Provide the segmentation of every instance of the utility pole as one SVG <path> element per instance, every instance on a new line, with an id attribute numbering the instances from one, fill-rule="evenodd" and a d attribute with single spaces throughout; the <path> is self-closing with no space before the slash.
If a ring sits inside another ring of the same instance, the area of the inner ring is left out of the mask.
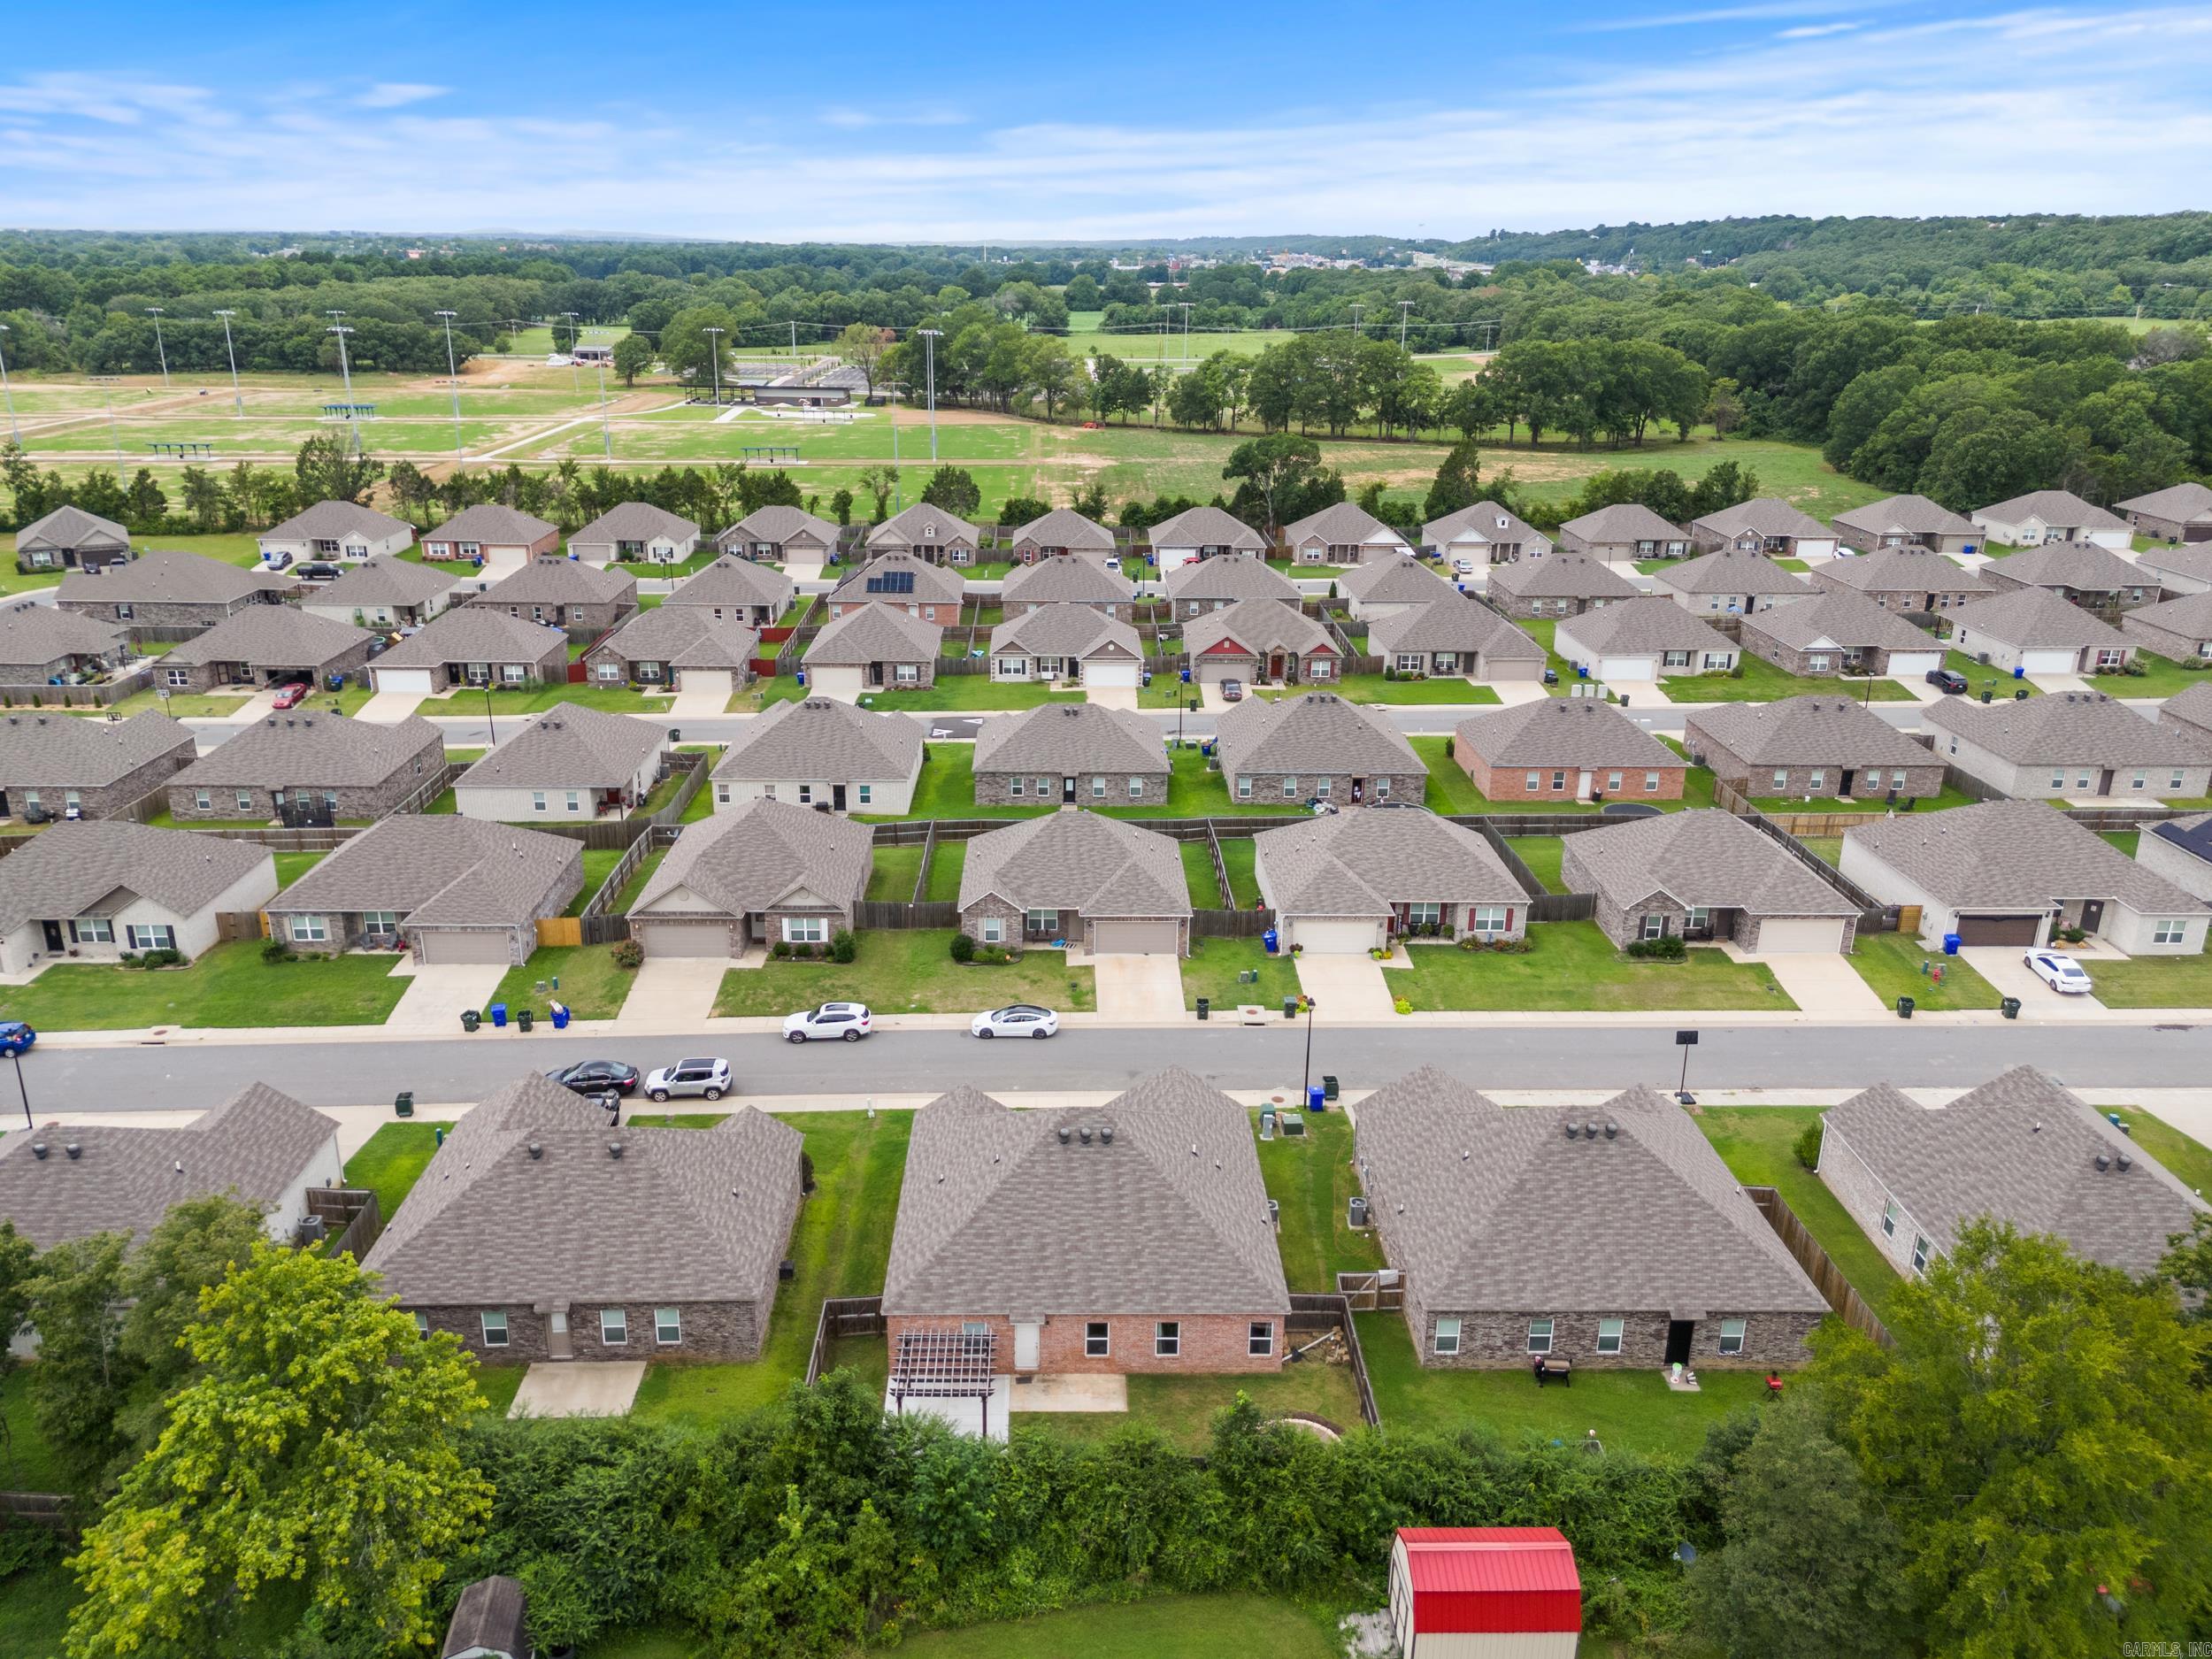
<path id="1" fill-rule="evenodd" d="M 603 453 L 607 459 L 611 460 L 611 445 L 604 388 L 605 365 L 601 363 L 595 365 L 598 385 L 599 407 L 602 416 L 603 435 Z"/>
<path id="2" fill-rule="evenodd" d="M 891 424 L 892 469 L 894 476 L 894 511 L 902 511 L 902 487 L 899 476 L 899 453 L 897 412 L 897 384 L 894 382 L 889 385 L 889 413 Z"/>
<path id="3" fill-rule="evenodd" d="M 1364 308 L 1362 303 L 1355 303 L 1351 306 L 1353 316 L 1352 329 L 1357 336 L 1361 331 L 1361 316 Z"/>
<path id="4" fill-rule="evenodd" d="M 226 341 L 226 350 L 234 383 L 234 419 L 242 419 L 242 399 L 229 319 L 236 314 L 232 309 L 217 310 L 214 314 L 222 319 Z"/>
<path id="5" fill-rule="evenodd" d="M 930 426 L 931 447 L 931 461 L 933 468 L 938 459 L 938 442 L 935 415 L 933 366 L 934 340 L 941 335 L 941 329 L 924 328 L 918 331 L 926 342 L 926 351 L 927 386 L 927 400 Z"/>
<path id="6" fill-rule="evenodd" d="M 457 470 L 465 470 L 465 457 L 462 430 L 461 408 L 458 396 L 457 368 L 452 336 L 452 324 L 457 313 L 449 310 L 441 310 L 433 313 L 443 321 L 449 359 L 449 376 L 451 393 L 456 443 Z"/>
<path id="7" fill-rule="evenodd" d="M 350 385 L 349 359 L 346 345 L 346 338 L 353 330 L 341 323 L 331 326 L 327 331 L 337 336 L 342 363 L 342 372 L 345 390 L 348 423 L 354 453 L 358 454 L 361 450 L 357 415 Z"/>
<path id="8" fill-rule="evenodd" d="M 1401 326 L 1401 342 L 1402 350 L 1406 348 L 1407 340 L 1408 319 L 1413 301 L 1402 299 L 1399 303 L 1402 311 Z"/>
<path id="9" fill-rule="evenodd" d="M 157 354 L 159 360 L 165 390 L 171 388 L 171 380 L 165 359 L 165 348 L 163 342 L 160 320 L 164 307 L 146 307 L 146 311 L 153 317 L 157 337 Z"/>
<path id="10" fill-rule="evenodd" d="M 4 399 L 13 441 L 19 445 L 20 439 L 19 426 L 12 405 L 12 390 L 8 387 L 4 358 L 4 342 L 0 340 L 0 399 Z M 0 323 L 0 336 L 9 332 L 8 326 Z"/>
<path id="11" fill-rule="evenodd" d="M 13 1063 L 25 1115 L 27 1130 L 35 1127 L 20 1064 L 20 1048 L 12 1048 L 10 1052 Z"/>
<path id="12" fill-rule="evenodd" d="M 719 408 L 718 371 L 719 367 L 719 337 L 726 331 L 720 327 L 705 327 L 703 332 L 710 339 L 713 393 L 715 407 Z"/>
<path id="13" fill-rule="evenodd" d="M 580 369 L 574 356 L 580 339 L 578 322 L 580 313 L 572 311 L 561 313 L 570 320 L 572 336 L 570 355 L 571 359 L 572 388 L 580 396 Z"/>
<path id="14" fill-rule="evenodd" d="M 112 404 L 112 388 L 114 376 L 93 376 L 93 380 L 102 387 L 104 403 L 111 425 L 111 431 L 116 456 L 116 478 L 119 488 L 122 487 L 125 461 L 119 434 L 119 426 L 117 421 Z"/>

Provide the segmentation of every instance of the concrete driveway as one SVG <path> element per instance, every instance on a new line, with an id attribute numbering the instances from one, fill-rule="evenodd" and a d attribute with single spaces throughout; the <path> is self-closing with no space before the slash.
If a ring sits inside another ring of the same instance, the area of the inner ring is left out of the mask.
<path id="1" fill-rule="evenodd" d="M 1149 1022 L 1182 1020 L 1185 1012 L 1179 958 L 1164 955 L 1108 955 L 1093 958 L 1099 1016 L 1105 1018 Z"/>
<path id="2" fill-rule="evenodd" d="M 411 981 L 385 1024 L 387 1030 L 446 1033 L 458 1030 L 464 1009 L 482 1009 L 507 972 L 501 964 L 423 964 L 406 957 L 394 972 L 396 976 L 406 975 Z"/>
<path id="3" fill-rule="evenodd" d="M 509 1410 L 509 1417 L 598 1417 L 627 1415 L 647 1368 L 643 1361 L 557 1361 L 535 1363 L 528 1367 Z"/>
<path id="4" fill-rule="evenodd" d="M 1315 1002 L 1317 1017 L 1351 1021 L 1388 1020 L 1395 1017 L 1394 1001 L 1380 963 L 1363 954 L 1327 954 L 1305 951 L 1294 959 L 1301 987 Z"/>
<path id="5" fill-rule="evenodd" d="M 695 1030 L 710 1018 L 723 975 L 733 964 L 723 958 L 648 958 L 637 972 L 619 1017 L 625 1021 L 672 1029 Z"/>
<path id="6" fill-rule="evenodd" d="M 679 722 L 718 717 L 725 712 L 731 695 L 726 688 L 712 687 L 700 690 L 678 689 L 663 717 Z"/>
<path id="7" fill-rule="evenodd" d="M 2024 964 L 2023 947 L 1962 947 L 1958 956 L 1990 983 L 2001 996 L 2015 996 L 2022 1002 L 2022 1020 L 2095 1019 L 2108 1011 L 2094 995 L 2064 995 L 2050 988 Z M 2098 964 L 2089 954 L 2069 952 L 2077 956 L 2093 979 Z"/>
<path id="8" fill-rule="evenodd" d="M 1136 711 L 1139 707 L 1139 690 L 1133 687 L 1087 687 L 1085 695 L 1087 703 L 1102 707 Z"/>
<path id="9" fill-rule="evenodd" d="M 2055 673 L 2052 674 L 2032 674 L 2027 677 L 2028 683 L 2047 695 L 2068 693 L 2087 693 L 2097 689 L 2080 673 Z M 2007 690 L 2001 695 L 2010 695 Z"/>
<path id="10" fill-rule="evenodd" d="M 357 711 L 356 719 L 376 723 L 398 724 L 414 713 L 427 694 L 403 692 L 377 692 Z"/>
<path id="11" fill-rule="evenodd" d="M 1883 1003 L 1846 956 L 1832 951 L 1783 954 L 1749 958 L 1764 964 L 1801 1011 L 1824 1015 L 1875 1017 L 1886 1010 Z"/>
<path id="12" fill-rule="evenodd" d="M 1529 703 L 1543 702 L 1549 694 L 1540 680 L 1487 682 L 1502 704 L 1509 707 Z"/>

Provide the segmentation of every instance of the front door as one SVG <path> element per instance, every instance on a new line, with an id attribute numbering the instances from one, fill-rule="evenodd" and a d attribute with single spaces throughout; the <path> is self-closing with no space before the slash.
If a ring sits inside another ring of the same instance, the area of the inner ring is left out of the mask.
<path id="1" fill-rule="evenodd" d="M 42 923 L 46 949 L 50 952 L 57 952 L 64 949 L 64 934 L 60 924 L 54 920 L 46 920 Z"/>
<path id="2" fill-rule="evenodd" d="M 1063 776 L 1061 801 L 1065 803 L 1073 803 L 1077 797 L 1075 778 L 1069 776 Z"/>
<path id="3" fill-rule="evenodd" d="M 1359 804 L 1363 802 L 1365 795 L 1365 779 L 1355 776 L 1351 780 L 1351 801 L 1353 804 Z"/>
<path id="4" fill-rule="evenodd" d="M 847 806 L 847 786 L 841 782 L 833 784 L 833 804 L 834 810 L 844 811 Z"/>
<path id="5" fill-rule="evenodd" d="M 1687 1320 L 1670 1320 L 1663 1363 L 1669 1366 L 1678 1363 L 1686 1364 L 1690 1357 L 1695 1322 Z"/>
<path id="6" fill-rule="evenodd" d="M 568 1316 L 565 1310 L 555 1310 L 549 1315 L 548 1342 L 548 1355 L 549 1359 L 565 1360 L 573 1357 L 568 1323 Z"/>
<path id="7" fill-rule="evenodd" d="M 2101 796 L 2108 796 L 2111 793 L 2115 774 L 2113 769 L 2105 769 L 2101 772 L 2097 794 Z"/>
<path id="8" fill-rule="evenodd" d="M 1014 1321 L 1014 1364 L 1017 1371 L 1035 1371 L 1040 1363 L 1041 1321 Z"/>
<path id="9" fill-rule="evenodd" d="M 1855 769 L 1847 768 L 1841 771 L 1837 794 L 1840 797 L 1847 798 L 1851 796 L 1855 775 Z"/>
<path id="10" fill-rule="evenodd" d="M 2101 899 L 2084 901 L 2079 925 L 2085 933 L 2095 933 L 2099 928 L 2106 903 Z"/>

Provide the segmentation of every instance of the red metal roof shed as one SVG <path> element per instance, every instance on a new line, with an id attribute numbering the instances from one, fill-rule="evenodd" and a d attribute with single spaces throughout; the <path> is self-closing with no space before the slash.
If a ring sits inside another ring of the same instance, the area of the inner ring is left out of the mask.
<path id="1" fill-rule="evenodd" d="M 1571 1544 L 1557 1529 L 1548 1527 L 1471 1527 L 1467 1528 L 1402 1528 L 1397 1534 L 1412 1599 L 1412 1626 L 1419 1633 L 1580 1632 L 1580 1582 Z"/>

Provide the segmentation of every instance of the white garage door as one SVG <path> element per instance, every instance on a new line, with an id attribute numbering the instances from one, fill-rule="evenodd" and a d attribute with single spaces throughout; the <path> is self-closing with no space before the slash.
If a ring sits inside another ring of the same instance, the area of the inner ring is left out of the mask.
<path id="1" fill-rule="evenodd" d="M 372 667 L 373 682 L 376 691 L 426 695 L 434 692 L 434 670 L 426 668 L 389 668 Z"/>
<path id="2" fill-rule="evenodd" d="M 731 670 L 687 669 L 679 672 L 677 689 L 686 692 L 714 692 L 726 698 L 733 691 Z"/>
<path id="3" fill-rule="evenodd" d="M 1286 942 L 1294 942 L 1316 954 L 1362 954 L 1381 943 L 1380 924 L 1373 918 L 1302 918 L 1292 923 Z"/>
<path id="4" fill-rule="evenodd" d="M 1179 926 L 1174 920 L 1136 920 L 1122 919 L 1097 921 L 1094 927 L 1094 949 L 1095 954 L 1176 954 L 1179 948 Z"/>
<path id="5" fill-rule="evenodd" d="M 1842 922 L 1832 918 L 1770 918 L 1761 927 L 1756 955 L 1766 956 L 1785 954 L 1835 953 L 1840 951 Z"/>
<path id="6" fill-rule="evenodd" d="M 634 922 L 633 934 L 648 957 L 727 957 L 731 955 L 731 929 L 726 922 Z"/>
<path id="7" fill-rule="evenodd" d="M 1105 688 L 1135 688 L 1139 683 L 1139 665 L 1133 662 L 1123 663 L 1117 662 L 1087 664 L 1084 676 L 1087 685 Z"/>
<path id="8" fill-rule="evenodd" d="M 2028 674 L 2060 674 L 2074 672 L 2078 657 L 2073 651 L 2042 650 L 2024 652 L 2022 660 Z"/>
<path id="9" fill-rule="evenodd" d="M 1601 659 L 1599 672 L 1600 679 L 1637 681 L 1648 681 L 1656 678 L 1658 664 L 1657 659 L 1647 657 L 1617 657 Z M 1686 669 L 1680 672 L 1688 672 L 1694 671 Z"/>
<path id="10" fill-rule="evenodd" d="M 1940 665 L 1943 659 L 1940 652 L 1892 652 L 1887 660 L 1887 672 L 1892 677 L 1916 680 L 1921 680 L 1926 672 Z"/>
<path id="11" fill-rule="evenodd" d="M 806 671 L 807 687 L 810 694 L 848 703 L 856 703 L 862 691 L 863 671 L 857 666 L 809 667 Z"/>
<path id="12" fill-rule="evenodd" d="M 503 930 L 449 931 L 431 929 L 415 934 L 418 958 L 426 964 L 506 964 L 513 961 L 509 933 Z"/>

